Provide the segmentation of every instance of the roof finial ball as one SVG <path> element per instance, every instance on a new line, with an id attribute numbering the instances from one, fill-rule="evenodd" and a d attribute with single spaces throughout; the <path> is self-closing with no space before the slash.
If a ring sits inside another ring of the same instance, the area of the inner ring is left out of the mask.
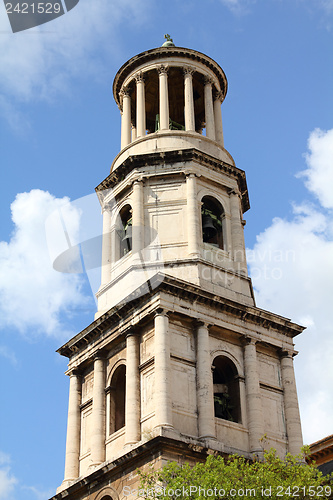
<path id="1" fill-rule="evenodd" d="M 174 44 L 172 39 L 170 35 L 169 34 L 165 34 L 164 37 L 166 40 L 162 45 L 162 47 L 175 47 L 175 44 Z"/>

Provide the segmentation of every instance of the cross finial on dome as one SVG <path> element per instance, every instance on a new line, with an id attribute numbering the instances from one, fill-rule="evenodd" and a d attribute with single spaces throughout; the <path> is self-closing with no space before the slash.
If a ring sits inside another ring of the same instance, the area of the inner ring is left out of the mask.
<path id="1" fill-rule="evenodd" d="M 176 45 L 173 42 L 173 41 L 170 35 L 169 34 L 165 34 L 164 37 L 166 40 L 162 45 L 162 47 L 173 47 Z"/>

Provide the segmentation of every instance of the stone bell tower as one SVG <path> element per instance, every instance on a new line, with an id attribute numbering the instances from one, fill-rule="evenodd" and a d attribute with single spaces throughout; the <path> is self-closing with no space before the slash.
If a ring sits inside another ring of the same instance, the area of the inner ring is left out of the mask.
<path id="1" fill-rule="evenodd" d="M 304 329 L 287 319 L 256 307 L 246 264 L 243 214 L 250 208 L 245 173 L 237 167 L 224 145 L 221 106 L 227 92 L 227 79 L 221 67 L 209 57 L 194 50 L 178 47 L 169 39 L 162 47 L 136 55 L 121 67 L 114 80 L 113 95 L 121 113 L 121 150 L 112 163 L 110 175 L 96 188 L 103 212 L 102 280 L 98 294 L 98 311 L 92 323 L 58 350 L 69 359 L 68 372 L 70 383 L 65 471 L 64 481 L 53 498 L 104 500 L 124 498 L 124 486 L 132 488 L 134 498 L 138 483 L 137 468 L 153 463 L 157 468 L 169 460 L 196 462 L 214 451 L 223 454 L 238 453 L 249 457 L 262 452 L 261 438 L 265 434 L 269 446 L 275 447 L 281 455 L 300 452 L 302 438 L 293 365 L 293 338 Z"/>

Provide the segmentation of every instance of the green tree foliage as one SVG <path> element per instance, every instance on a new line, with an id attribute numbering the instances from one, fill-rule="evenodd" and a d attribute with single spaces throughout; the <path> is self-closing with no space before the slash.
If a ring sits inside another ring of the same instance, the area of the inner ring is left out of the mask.
<path id="1" fill-rule="evenodd" d="M 283 459 L 279 458 L 275 450 L 265 451 L 263 460 L 256 460 L 250 461 L 241 456 L 233 455 L 226 459 L 219 456 L 209 455 L 205 463 L 197 463 L 192 467 L 188 464 L 180 465 L 174 462 L 170 463 L 160 470 L 151 470 L 147 472 L 138 471 L 141 477 L 141 488 L 138 495 L 145 498 L 155 498 L 173 500 L 186 498 L 191 500 L 212 499 L 289 499 L 313 499 L 320 500 L 333 498 L 333 474 L 329 477 L 323 475 L 316 467 L 314 463 L 306 464 L 304 458 L 304 454 L 295 457 L 289 454 Z"/>

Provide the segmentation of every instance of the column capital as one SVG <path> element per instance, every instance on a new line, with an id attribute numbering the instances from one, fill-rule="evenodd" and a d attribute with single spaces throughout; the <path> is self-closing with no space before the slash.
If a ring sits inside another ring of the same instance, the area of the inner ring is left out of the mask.
<path id="1" fill-rule="evenodd" d="M 136 83 L 144 82 L 145 80 L 144 73 L 141 71 L 140 71 L 134 75 L 134 80 L 135 78 Z"/>
<path id="2" fill-rule="evenodd" d="M 232 195 L 237 195 L 239 198 L 241 194 L 240 191 L 236 188 L 231 188 L 228 190 L 228 194 L 229 196 Z"/>
<path id="3" fill-rule="evenodd" d="M 259 342 L 258 339 L 252 338 L 254 337 L 246 336 L 242 339 L 243 346 L 252 345 L 257 346 L 255 345 Z"/>
<path id="4" fill-rule="evenodd" d="M 185 177 L 188 178 L 196 178 L 201 176 L 196 173 L 192 172 L 185 172 Z"/>
<path id="5" fill-rule="evenodd" d="M 287 358 L 294 359 L 292 358 L 298 354 L 298 352 L 297 351 L 293 351 L 292 349 L 281 348 L 279 351 L 280 358 Z"/>
<path id="6" fill-rule="evenodd" d="M 192 76 L 195 71 L 195 68 L 194 68 L 190 66 L 184 66 L 182 67 L 184 75 L 187 76 Z"/>
<path id="7" fill-rule="evenodd" d="M 94 361 L 101 360 L 105 360 L 106 356 L 106 352 L 102 349 L 98 350 L 95 354 L 94 352 L 93 359 Z"/>
<path id="8" fill-rule="evenodd" d="M 204 81 L 204 85 L 213 85 L 214 83 L 214 82 L 213 78 L 207 75 L 205 75 L 203 81 Z"/>
<path id="9" fill-rule="evenodd" d="M 168 317 L 169 311 L 166 310 L 160 307 L 155 310 L 155 317 L 158 316 L 164 316 Z"/>
<path id="10" fill-rule="evenodd" d="M 213 97 L 216 102 L 216 100 L 219 101 L 221 104 L 224 100 L 225 96 L 223 92 L 222 91 L 218 91 L 214 93 Z"/>
<path id="11" fill-rule="evenodd" d="M 119 92 L 120 97 L 122 98 L 126 96 L 126 97 L 130 97 L 130 90 L 129 86 L 122 86 L 120 91 Z"/>
<path id="12" fill-rule="evenodd" d="M 213 325 L 205 321 L 201 320 L 194 320 L 194 325 L 197 329 L 201 327 L 205 327 L 209 332 L 210 327 Z"/>
<path id="13" fill-rule="evenodd" d="M 161 64 L 157 66 L 157 70 L 159 74 L 159 75 L 166 74 L 168 73 L 169 67 L 169 66 L 165 64 Z"/>
<path id="14" fill-rule="evenodd" d="M 82 377 L 82 373 L 80 369 L 76 367 L 74 367 L 66 372 L 66 373 L 69 377 L 73 377 L 80 378 Z"/>

